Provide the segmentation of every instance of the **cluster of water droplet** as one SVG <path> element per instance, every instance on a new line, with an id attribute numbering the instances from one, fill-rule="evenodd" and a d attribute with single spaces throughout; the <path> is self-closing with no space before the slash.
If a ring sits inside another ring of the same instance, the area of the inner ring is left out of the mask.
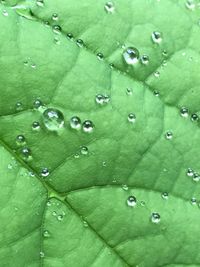
<path id="1" fill-rule="evenodd" d="M 198 182 L 200 181 L 200 177 L 199 173 L 195 171 L 191 168 L 188 168 L 186 173 L 188 177 L 191 177 L 193 181 Z"/>

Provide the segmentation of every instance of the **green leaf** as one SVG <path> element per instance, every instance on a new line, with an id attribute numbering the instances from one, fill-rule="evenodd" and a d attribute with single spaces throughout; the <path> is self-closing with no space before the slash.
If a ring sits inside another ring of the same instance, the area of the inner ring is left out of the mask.
<path id="1" fill-rule="evenodd" d="M 101 0 L 96 1 L 32 0 L 23 1 L 5 0 L 0 3 L 0 76 L 1 80 L 0 91 L 0 220 L 1 224 L 0 239 L 0 266 L 5 267 L 129 267 L 195 267 L 200 266 L 200 257 L 199 253 L 200 239 L 199 227 L 200 215 L 199 207 L 200 199 L 200 136 L 199 121 L 200 83 L 199 79 L 200 67 L 200 5 L 198 0 L 134 0 L 106 2 Z M 124 58 L 128 47 L 135 53 L 134 64 L 128 64 Z M 81 127 L 75 128 L 72 119 L 76 115 L 81 121 Z"/>

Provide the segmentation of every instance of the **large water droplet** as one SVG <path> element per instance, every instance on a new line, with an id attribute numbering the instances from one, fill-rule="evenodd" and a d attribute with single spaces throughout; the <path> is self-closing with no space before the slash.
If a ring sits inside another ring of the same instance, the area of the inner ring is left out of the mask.
<path id="1" fill-rule="evenodd" d="M 129 196 L 127 200 L 127 205 L 131 207 L 135 207 L 137 203 L 136 197 L 134 196 Z"/>
<path id="2" fill-rule="evenodd" d="M 47 108 L 43 113 L 43 118 L 44 124 L 48 130 L 52 131 L 56 131 L 64 126 L 64 117 L 61 111 L 58 110 L 53 108 Z"/>
<path id="3" fill-rule="evenodd" d="M 151 215 L 151 222 L 156 224 L 160 222 L 160 214 L 156 212 L 153 212 Z"/>
<path id="4" fill-rule="evenodd" d="M 79 117 L 75 116 L 73 116 L 70 120 L 70 124 L 71 128 L 76 129 L 80 129 L 81 125 L 81 121 Z"/>
<path id="5" fill-rule="evenodd" d="M 160 43 L 162 40 L 162 34 L 160 32 L 156 31 L 154 31 L 151 36 L 154 43 Z"/>
<path id="6" fill-rule="evenodd" d="M 82 125 L 82 128 L 84 132 L 91 133 L 93 131 L 94 127 L 94 126 L 93 122 L 89 120 L 85 120 Z"/>
<path id="7" fill-rule="evenodd" d="M 130 65 L 133 65 L 137 63 L 139 59 L 139 52 L 136 48 L 132 47 L 129 47 L 125 49 L 123 53 L 123 56 L 126 63 Z"/>

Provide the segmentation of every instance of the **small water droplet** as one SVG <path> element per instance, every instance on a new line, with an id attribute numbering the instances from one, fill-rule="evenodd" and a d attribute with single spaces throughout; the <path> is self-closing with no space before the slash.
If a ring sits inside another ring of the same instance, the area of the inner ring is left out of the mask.
<path id="1" fill-rule="evenodd" d="M 50 234 L 48 230 L 44 230 L 43 235 L 45 238 L 50 237 Z"/>
<path id="2" fill-rule="evenodd" d="M 87 133 L 91 133 L 93 131 L 94 127 L 94 126 L 93 122 L 89 120 L 85 120 L 82 125 L 82 127 L 83 131 Z"/>
<path id="3" fill-rule="evenodd" d="M 107 95 L 99 94 L 97 94 L 95 98 L 96 103 L 102 105 L 109 103 L 110 99 L 111 98 Z"/>
<path id="4" fill-rule="evenodd" d="M 83 47 L 84 45 L 84 43 L 82 39 L 77 39 L 76 43 L 79 47 Z"/>
<path id="5" fill-rule="evenodd" d="M 70 125 L 72 129 L 80 129 L 81 125 L 81 121 L 79 117 L 75 116 L 73 116 L 70 120 Z"/>
<path id="6" fill-rule="evenodd" d="M 43 121 L 46 128 L 51 131 L 56 131 L 64 126 L 64 117 L 61 111 L 58 110 L 53 108 L 47 108 L 43 113 Z"/>
<path id="7" fill-rule="evenodd" d="M 4 16 L 6 16 L 7 18 L 8 14 L 7 10 L 3 10 L 3 12 L 2 12 Z"/>
<path id="8" fill-rule="evenodd" d="M 36 0 L 36 4 L 40 7 L 43 7 L 44 5 L 44 1 L 42 0 Z"/>
<path id="9" fill-rule="evenodd" d="M 173 133 L 169 131 L 167 133 L 166 131 L 165 137 L 167 140 L 171 140 L 173 137 Z"/>
<path id="10" fill-rule="evenodd" d="M 133 92 L 132 88 L 126 88 L 126 93 L 129 97 L 130 96 L 134 93 Z"/>
<path id="11" fill-rule="evenodd" d="M 63 215 L 58 215 L 57 217 L 58 221 L 62 221 L 64 217 Z"/>
<path id="12" fill-rule="evenodd" d="M 41 258 L 44 258 L 45 255 L 44 252 L 40 251 L 39 255 L 40 255 Z"/>
<path id="13" fill-rule="evenodd" d="M 155 77 L 158 78 L 160 77 L 160 72 L 159 71 L 155 71 L 154 74 Z"/>
<path id="14" fill-rule="evenodd" d="M 35 130 L 39 130 L 40 128 L 40 123 L 36 121 L 32 123 L 32 129 Z"/>
<path id="15" fill-rule="evenodd" d="M 136 119 L 136 117 L 134 113 L 129 113 L 128 116 L 128 121 L 132 123 L 134 123 Z"/>
<path id="16" fill-rule="evenodd" d="M 164 199 L 168 199 L 168 195 L 169 196 L 167 192 L 163 192 L 162 195 L 163 200 Z"/>
<path id="17" fill-rule="evenodd" d="M 8 164 L 8 169 L 11 170 L 13 169 L 13 165 L 12 164 Z"/>
<path id="18" fill-rule="evenodd" d="M 141 63 L 144 65 L 147 65 L 149 62 L 149 56 L 145 55 L 142 55 L 141 59 Z"/>
<path id="19" fill-rule="evenodd" d="M 162 34 L 160 32 L 156 31 L 154 31 L 151 36 L 152 37 L 152 41 L 155 43 L 159 43 L 158 44 L 162 41 Z"/>
<path id="20" fill-rule="evenodd" d="M 155 92 L 153 92 L 155 96 L 157 96 L 158 97 L 159 95 L 159 91 L 155 90 L 153 91 Z"/>
<path id="21" fill-rule="evenodd" d="M 194 0 L 187 0 L 185 3 L 186 8 L 190 10 L 194 10 L 195 8 L 195 4 Z"/>
<path id="22" fill-rule="evenodd" d="M 58 19 L 58 14 L 57 13 L 53 13 L 52 16 L 52 20 L 57 21 Z"/>
<path id="23" fill-rule="evenodd" d="M 194 175 L 194 171 L 190 168 L 188 168 L 187 173 L 186 172 L 187 176 L 192 177 Z"/>
<path id="24" fill-rule="evenodd" d="M 33 107 L 36 109 L 40 109 L 38 108 L 42 107 L 42 105 L 43 105 L 41 100 L 37 99 L 33 102 Z"/>
<path id="25" fill-rule="evenodd" d="M 196 172 L 194 172 L 193 175 L 193 181 L 198 182 L 200 181 L 200 177 L 198 173 Z"/>
<path id="26" fill-rule="evenodd" d="M 54 33 L 59 34 L 60 34 L 62 30 L 60 26 L 58 25 L 53 25 L 52 28 Z"/>
<path id="27" fill-rule="evenodd" d="M 42 177 L 46 177 L 49 176 L 50 172 L 49 173 L 48 167 L 47 169 L 46 167 L 41 170 L 41 175 Z"/>
<path id="28" fill-rule="evenodd" d="M 151 222 L 156 224 L 160 222 L 160 214 L 156 212 L 153 212 L 151 215 Z"/>
<path id="29" fill-rule="evenodd" d="M 103 161 L 102 164 L 103 167 L 106 167 L 107 165 L 106 161 Z"/>
<path id="30" fill-rule="evenodd" d="M 191 203 L 192 205 L 196 205 L 197 203 L 197 202 L 196 198 L 192 197 L 191 199 Z"/>
<path id="31" fill-rule="evenodd" d="M 139 59 L 139 52 L 136 48 L 132 47 L 129 47 L 125 49 L 123 53 L 123 56 L 126 63 L 130 65 L 133 65 L 137 63 Z"/>
<path id="32" fill-rule="evenodd" d="M 86 146 L 82 146 L 81 149 L 81 154 L 83 155 L 87 155 L 88 153 L 88 148 Z"/>
<path id="33" fill-rule="evenodd" d="M 71 40 L 72 38 L 73 40 L 73 34 L 71 33 L 69 33 L 65 36 L 67 36 L 67 38 Z"/>
<path id="34" fill-rule="evenodd" d="M 123 184 L 122 187 L 123 190 L 127 191 L 128 190 L 128 186 L 125 184 Z"/>
<path id="35" fill-rule="evenodd" d="M 21 102 L 17 102 L 16 105 L 16 111 L 22 111 L 23 109 L 23 104 Z"/>
<path id="36" fill-rule="evenodd" d="M 105 11 L 108 13 L 113 13 L 115 9 L 114 4 L 110 1 L 106 3 L 104 7 Z"/>
<path id="37" fill-rule="evenodd" d="M 22 157 L 25 161 L 28 161 L 32 159 L 31 152 L 31 150 L 27 147 L 25 147 L 21 149 L 21 153 Z"/>
<path id="38" fill-rule="evenodd" d="M 102 53 L 97 53 L 97 57 L 99 60 L 103 60 L 104 57 Z"/>
<path id="39" fill-rule="evenodd" d="M 137 203 L 136 197 L 134 196 L 129 196 L 127 200 L 127 205 L 131 207 L 135 207 Z"/>
<path id="40" fill-rule="evenodd" d="M 191 115 L 191 120 L 194 121 L 198 121 L 199 119 L 198 115 L 194 113 L 194 114 Z"/>
<path id="41" fill-rule="evenodd" d="M 185 107 L 183 107 L 180 109 L 180 113 L 182 117 L 188 117 L 189 113 L 188 109 Z"/>
<path id="42" fill-rule="evenodd" d="M 16 137 L 16 141 L 17 145 L 21 145 L 20 146 L 25 144 L 26 141 L 24 136 L 23 135 L 19 135 Z"/>
<path id="43" fill-rule="evenodd" d="M 165 58 L 166 56 L 167 58 L 168 54 L 166 50 L 164 50 L 163 49 L 162 54 Z"/>

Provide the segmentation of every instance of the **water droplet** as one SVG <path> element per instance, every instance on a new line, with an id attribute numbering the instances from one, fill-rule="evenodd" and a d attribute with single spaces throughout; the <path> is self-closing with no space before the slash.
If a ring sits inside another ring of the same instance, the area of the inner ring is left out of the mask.
<path id="1" fill-rule="evenodd" d="M 58 215 L 57 217 L 58 221 L 62 221 L 63 219 L 63 215 Z"/>
<path id="2" fill-rule="evenodd" d="M 167 140 L 171 140 L 173 137 L 173 136 L 172 132 L 168 131 L 167 133 L 166 131 L 165 137 Z"/>
<path id="3" fill-rule="evenodd" d="M 154 31 L 151 36 L 154 43 L 160 43 L 162 40 L 162 34 L 160 32 L 156 31 Z"/>
<path id="4" fill-rule="evenodd" d="M 75 153 L 74 156 L 74 158 L 78 159 L 80 156 L 78 153 Z"/>
<path id="5" fill-rule="evenodd" d="M 194 114 L 191 115 L 191 120 L 194 121 L 198 121 L 199 119 L 198 115 L 194 113 Z"/>
<path id="6" fill-rule="evenodd" d="M 87 221 L 83 221 L 83 223 L 84 227 L 88 227 L 88 225 Z"/>
<path id="7" fill-rule="evenodd" d="M 8 166 L 7 166 L 9 170 L 12 170 L 13 169 L 13 165 L 12 164 L 8 164 Z"/>
<path id="8" fill-rule="evenodd" d="M 142 201 L 140 202 L 141 206 L 143 206 L 144 207 L 146 203 L 144 202 L 146 201 Z"/>
<path id="9" fill-rule="evenodd" d="M 189 113 L 188 109 L 185 107 L 183 107 L 180 109 L 180 113 L 182 117 L 188 117 Z"/>
<path id="10" fill-rule="evenodd" d="M 40 109 L 38 108 L 42 107 L 42 105 L 43 105 L 41 100 L 37 99 L 33 102 L 33 107 L 36 109 Z"/>
<path id="11" fill-rule="evenodd" d="M 71 40 L 72 38 L 73 40 L 73 34 L 71 33 L 69 33 L 65 36 L 67 36 L 67 38 Z"/>
<path id="12" fill-rule="evenodd" d="M 81 125 L 81 121 L 79 117 L 75 116 L 73 116 L 70 120 L 70 125 L 72 129 L 80 129 Z"/>
<path id="13" fill-rule="evenodd" d="M 44 5 L 44 1 L 42 0 L 36 0 L 36 4 L 40 7 L 43 7 Z"/>
<path id="14" fill-rule="evenodd" d="M 107 165 L 106 161 L 103 161 L 102 164 L 103 167 L 106 167 Z"/>
<path id="15" fill-rule="evenodd" d="M 64 117 L 61 111 L 58 110 L 53 108 L 47 108 L 43 113 L 43 118 L 44 124 L 48 130 L 53 131 L 55 131 L 63 127 L 64 125 Z"/>
<path id="16" fill-rule="evenodd" d="M 168 199 L 168 194 L 169 193 L 165 192 L 163 193 L 162 194 L 162 198 L 164 199 Z"/>
<path id="17" fill-rule="evenodd" d="M 159 71 L 155 71 L 154 74 L 155 77 L 158 78 L 160 77 L 160 72 Z"/>
<path id="18" fill-rule="evenodd" d="M 87 155 L 88 153 L 88 148 L 86 146 L 82 146 L 81 149 L 81 154 L 83 155 Z"/>
<path id="19" fill-rule="evenodd" d="M 166 50 L 164 50 L 163 49 L 162 54 L 165 58 L 166 56 L 167 58 L 168 54 Z"/>
<path id="20" fill-rule="evenodd" d="M 48 230 L 44 230 L 43 235 L 43 236 L 47 238 L 48 237 L 50 237 L 50 234 Z"/>
<path id="21" fill-rule="evenodd" d="M 91 133 L 93 131 L 94 127 L 94 126 L 93 122 L 89 120 L 85 120 L 82 125 L 82 128 L 84 132 Z"/>
<path id="22" fill-rule="evenodd" d="M 136 119 L 136 117 L 134 113 L 129 113 L 128 116 L 128 121 L 132 123 L 134 123 Z"/>
<path id="23" fill-rule="evenodd" d="M 123 53 L 123 56 L 126 63 L 130 65 L 133 65 L 137 63 L 139 59 L 139 52 L 136 48 L 132 47 L 129 47 L 125 49 Z"/>
<path id="24" fill-rule="evenodd" d="M 197 203 L 197 202 L 196 198 L 192 197 L 191 199 L 191 203 L 192 205 L 196 205 Z"/>
<path id="25" fill-rule="evenodd" d="M 52 15 L 52 20 L 57 21 L 58 19 L 58 14 L 54 13 Z"/>
<path id="26" fill-rule="evenodd" d="M 49 172 L 48 167 L 47 169 L 46 167 L 41 170 L 41 175 L 42 177 L 46 177 L 49 176 L 50 173 Z"/>
<path id="27" fill-rule="evenodd" d="M 21 102 L 17 102 L 16 105 L 16 111 L 22 111 L 23 109 L 23 104 Z"/>
<path id="28" fill-rule="evenodd" d="M 29 148 L 25 147 L 23 148 L 22 148 L 21 152 L 22 158 L 26 161 L 28 161 L 32 159 L 31 152 L 31 150 Z"/>
<path id="29" fill-rule="evenodd" d="M 44 252 L 40 251 L 39 255 L 40 255 L 41 258 L 44 258 L 45 255 Z"/>
<path id="30" fill-rule="evenodd" d="M 193 177 L 193 181 L 198 182 L 200 181 L 200 177 L 198 173 L 194 172 Z"/>
<path id="31" fill-rule="evenodd" d="M 147 65 L 149 62 L 149 57 L 146 55 L 142 55 L 141 60 L 141 62 L 143 65 Z"/>
<path id="32" fill-rule="evenodd" d="M 60 34 L 62 29 L 61 28 L 59 25 L 53 25 L 52 28 L 54 33 L 59 34 Z"/>
<path id="33" fill-rule="evenodd" d="M 137 201 L 135 197 L 133 196 L 129 196 L 127 200 L 127 205 L 131 207 L 135 207 L 137 203 Z"/>
<path id="34" fill-rule="evenodd" d="M 97 94 L 95 98 L 96 103 L 101 105 L 109 103 L 110 99 L 111 98 L 107 95 Z"/>
<path id="35" fill-rule="evenodd" d="M 16 141 L 17 145 L 21 145 L 25 144 L 25 137 L 23 135 L 19 135 L 16 137 Z"/>
<path id="36" fill-rule="evenodd" d="M 97 53 L 97 57 L 99 60 L 103 60 L 104 57 L 102 53 Z"/>
<path id="37" fill-rule="evenodd" d="M 194 10 L 195 8 L 195 4 L 194 0 L 187 0 L 185 3 L 186 8 L 188 8 L 190 10 Z"/>
<path id="38" fill-rule="evenodd" d="M 108 13 L 113 13 L 115 9 L 114 4 L 110 1 L 106 3 L 104 7 L 105 11 Z"/>
<path id="39" fill-rule="evenodd" d="M 35 130 L 39 130 L 40 128 L 40 123 L 36 121 L 32 123 L 32 129 Z"/>
<path id="40" fill-rule="evenodd" d="M 82 39 L 77 39 L 76 43 L 79 47 L 83 47 L 84 45 L 84 43 Z"/>
<path id="41" fill-rule="evenodd" d="M 190 168 L 188 168 L 187 173 L 186 172 L 187 176 L 192 177 L 194 175 L 194 171 Z"/>
<path id="42" fill-rule="evenodd" d="M 126 94 L 129 96 L 133 94 L 132 88 L 126 88 Z"/>
<path id="43" fill-rule="evenodd" d="M 8 14 L 7 10 L 3 10 L 3 12 L 2 12 L 4 16 L 6 16 L 7 18 Z"/>
<path id="44" fill-rule="evenodd" d="M 60 39 L 57 37 L 54 38 L 54 43 L 58 45 L 60 44 Z"/>
<path id="45" fill-rule="evenodd" d="M 156 224 L 160 222 L 160 214 L 156 212 L 153 212 L 151 215 L 151 222 Z"/>
<path id="46" fill-rule="evenodd" d="M 127 191 L 128 190 L 128 186 L 125 184 L 123 184 L 122 187 L 123 190 Z"/>
<path id="47" fill-rule="evenodd" d="M 155 90 L 153 91 L 155 92 L 153 92 L 155 96 L 157 96 L 158 97 L 159 95 L 159 91 Z"/>

